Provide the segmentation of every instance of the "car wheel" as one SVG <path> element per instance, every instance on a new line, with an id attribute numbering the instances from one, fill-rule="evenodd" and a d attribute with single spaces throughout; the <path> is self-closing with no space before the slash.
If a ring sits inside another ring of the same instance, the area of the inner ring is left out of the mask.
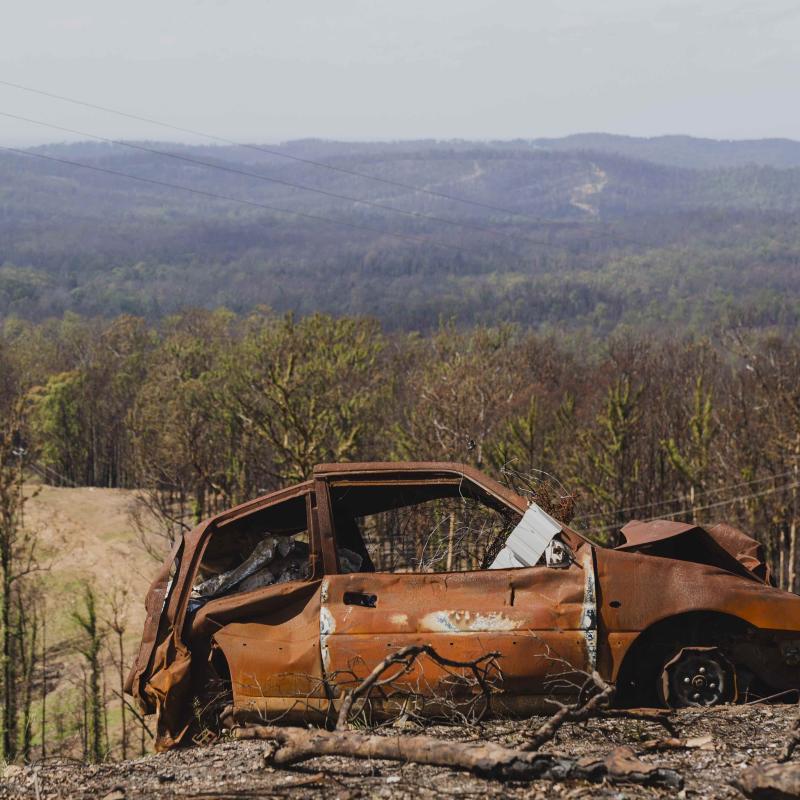
<path id="1" fill-rule="evenodd" d="M 671 708 L 692 707 L 706 707 L 735 702 L 738 696 L 736 668 L 718 647 L 686 647 L 677 652 L 665 665 L 660 678 L 659 691 L 661 700 Z"/>

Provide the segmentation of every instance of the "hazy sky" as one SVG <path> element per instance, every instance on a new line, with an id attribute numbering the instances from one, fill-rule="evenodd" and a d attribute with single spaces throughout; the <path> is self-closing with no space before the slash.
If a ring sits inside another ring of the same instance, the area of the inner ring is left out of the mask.
<path id="1" fill-rule="evenodd" d="M 0 30 L 0 79 L 22 84 L 237 139 L 275 141 L 307 136 L 350 139 L 435 138 L 528 138 L 594 131 L 647 135 L 682 133 L 720 138 L 783 136 L 800 139 L 800 0 L 698 0 L 354 0 L 88 0 L 2 0 L 7 7 Z M 0 85 L 0 110 L 113 137 L 180 138 L 153 127 L 49 100 Z M 66 136 L 0 117 L 0 142 L 8 144 L 63 140 Z"/>

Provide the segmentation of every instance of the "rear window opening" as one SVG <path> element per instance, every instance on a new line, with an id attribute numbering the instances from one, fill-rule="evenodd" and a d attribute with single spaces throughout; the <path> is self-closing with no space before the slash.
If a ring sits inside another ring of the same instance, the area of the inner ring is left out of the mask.
<path id="1" fill-rule="evenodd" d="M 195 608 L 212 599 L 232 594 L 253 591 L 270 585 L 308 579 L 310 575 L 310 544 L 305 496 L 301 495 L 254 512 L 246 516 L 222 524 L 213 531 L 202 560 L 192 592 Z"/>

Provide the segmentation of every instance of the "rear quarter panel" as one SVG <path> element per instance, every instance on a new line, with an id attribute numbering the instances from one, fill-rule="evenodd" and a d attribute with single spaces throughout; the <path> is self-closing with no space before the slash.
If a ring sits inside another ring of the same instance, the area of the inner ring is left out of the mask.
<path id="1" fill-rule="evenodd" d="M 757 628 L 768 631 L 800 633 L 800 597 L 750 579 L 734 575 L 716 567 L 635 553 L 596 548 L 598 584 L 598 611 L 601 647 L 600 657 L 602 672 L 614 681 L 625 653 L 641 632 L 660 621 L 688 612 L 707 611 L 733 616 Z"/>

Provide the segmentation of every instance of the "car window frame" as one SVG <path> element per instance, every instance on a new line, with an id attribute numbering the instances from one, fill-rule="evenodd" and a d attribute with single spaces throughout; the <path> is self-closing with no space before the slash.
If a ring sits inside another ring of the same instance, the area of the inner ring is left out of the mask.
<path id="1" fill-rule="evenodd" d="M 317 580 L 321 577 L 322 560 L 320 554 L 314 487 L 312 482 L 304 482 L 228 510 L 210 520 L 202 539 L 197 545 L 195 550 L 194 563 L 184 579 L 182 587 L 183 595 L 181 602 L 181 616 L 185 616 L 192 589 L 196 580 L 208 545 L 214 536 L 224 532 L 225 528 L 235 522 L 285 502 L 301 497 L 305 497 L 306 518 L 309 541 L 309 577 L 297 581 L 301 583 Z M 271 587 L 267 586 L 252 591 L 262 591 Z M 210 603 L 222 598 L 212 598 Z"/>
<path id="2" fill-rule="evenodd" d="M 333 490 L 337 487 L 359 485 L 384 486 L 388 487 L 400 485 L 405 486 L 459 485 L 468 484 L 478 490 L 478 500 L 491 509 L 492 505 L 480 497 L 492 498 L 495 504 L 506 508 L 510 513 L 522 515 L 524 511 L 509 502 L 500 494 L 473 477 L 459 472 L 454 472 L 445 477 L 440 474 L 425 476 L 415 476 L 411 473 L 404 475 L 402 479 L 387 480 L 380 475 L 372 473 L 336 476 L 326 476 L 314 479 L 315 489 L 320 509 L 320 534 L 322 546 L 322 556 L 325 575 L 338 575 L 345 574 L 341 570 L 338 554 L 338 540 L 334 522 L 333 503 Z M 373 574 L 391 575 L 414 574 L 420 573 L 401 573 L 377 571 Z M 460 573 L 472 572 L 479 573 L 485 571 L 480 569 L 456 571 Z M 442 575 L 454 573 L 441 572 Z"/>

